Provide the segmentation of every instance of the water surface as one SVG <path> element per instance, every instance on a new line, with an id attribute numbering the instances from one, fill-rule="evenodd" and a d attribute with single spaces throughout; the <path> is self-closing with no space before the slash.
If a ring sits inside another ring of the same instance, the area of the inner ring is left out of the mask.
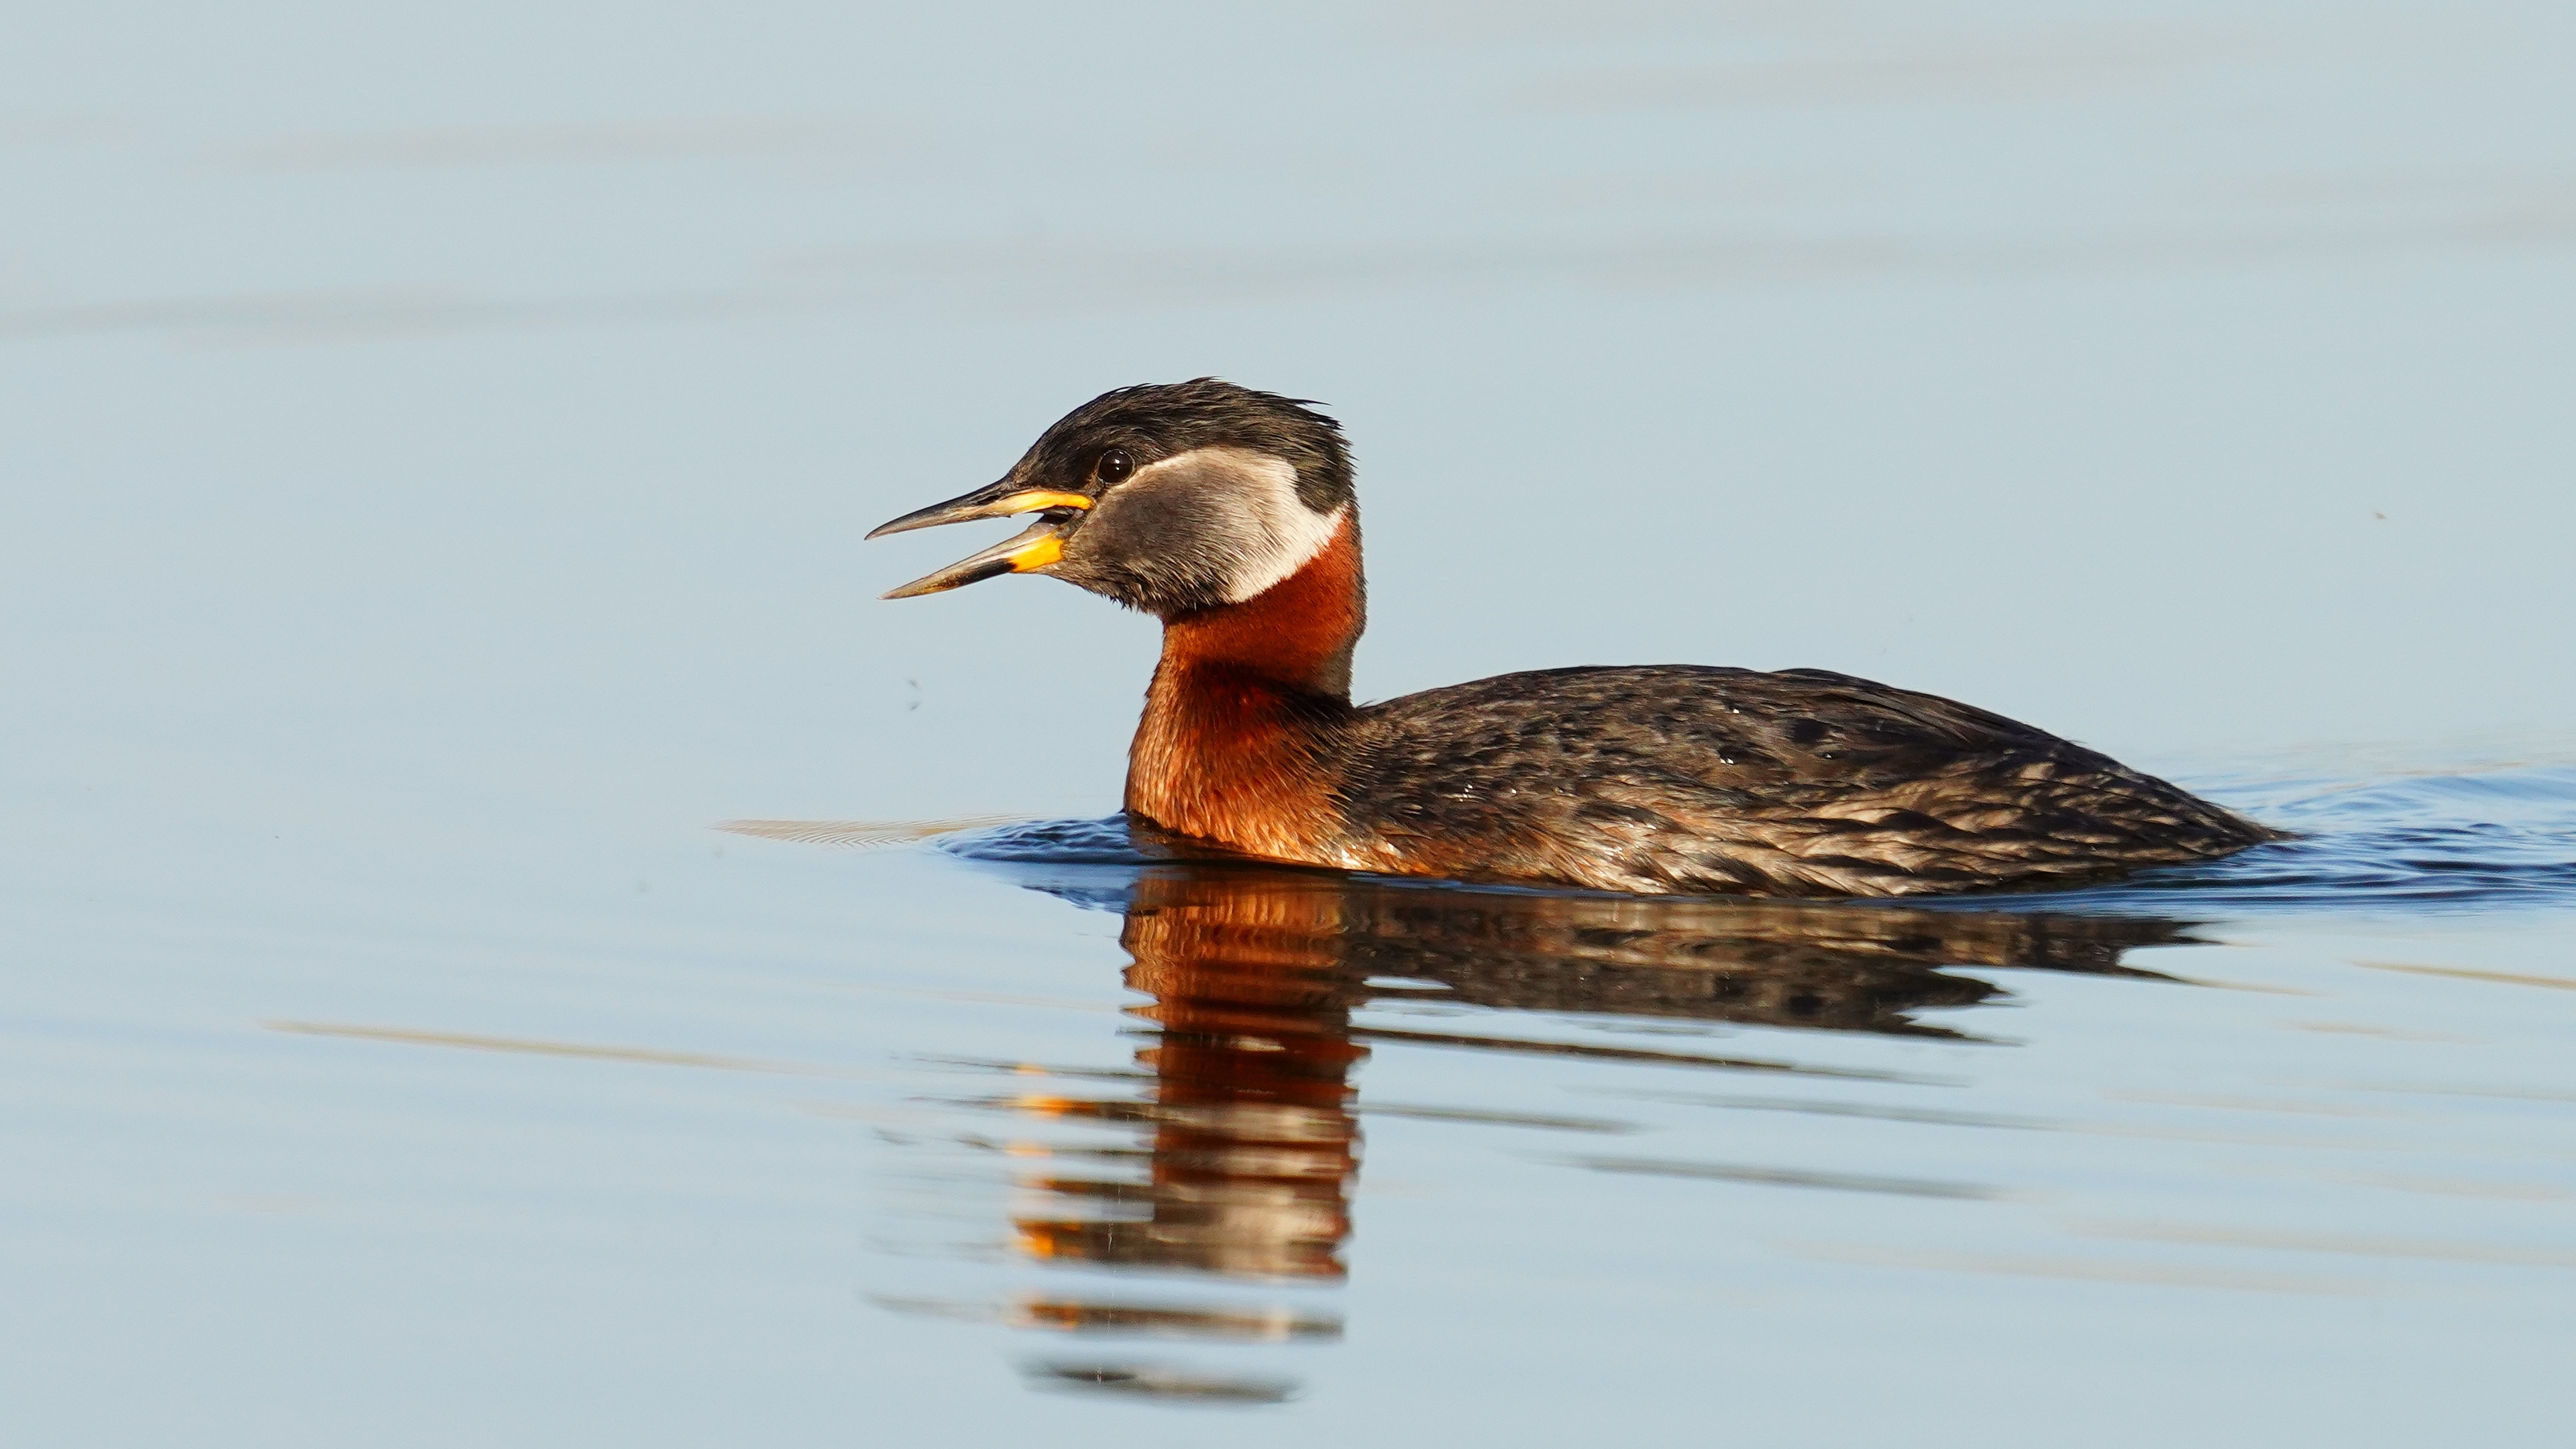
<path id="1" fill-rule="evenodd" d="M 1396 1443 L 2557 1444 L 2576 1283 L 2576 659 L 2576 443 L 2576 119 L 2566 7 L 2194 3 L 1169 7 L 462 4 L 360 11 L 270 1 L 25 14 L 0 62 L 0 1304 L 0 1437 L 21 1444 Z M 859 547 L 873 523 L 991 479 L 1062 410 L 1109 386 L 1210 373 L 1329 402 L 1355 436 L 1372 571 L 1363 696 L 1574 662 L 1834 667 L 2028 718 L 2300 833 L 2224 864 L 2075 893 L 1896 907 L 1651 901 L 1379 881 L 1138 856 L 1109 824 L 1153 631 L 1061 586 L 1012 579 L 898 607 L 872 597 L 978 541 L 932 534 Z"/>

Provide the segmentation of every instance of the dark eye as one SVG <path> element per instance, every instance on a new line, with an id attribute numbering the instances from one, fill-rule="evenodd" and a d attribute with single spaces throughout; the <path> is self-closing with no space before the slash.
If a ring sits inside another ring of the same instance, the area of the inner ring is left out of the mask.
<path id="1" fill-rule="evenodd" d="M 1125 479 L 1133 472 L 1134 466 L 1132 458 L 1126 450 L 1113 448 L 1104 452 L 1099 458 L 1095 471 L 1097 478 L 1104 484 L 1115 484 Z"/>

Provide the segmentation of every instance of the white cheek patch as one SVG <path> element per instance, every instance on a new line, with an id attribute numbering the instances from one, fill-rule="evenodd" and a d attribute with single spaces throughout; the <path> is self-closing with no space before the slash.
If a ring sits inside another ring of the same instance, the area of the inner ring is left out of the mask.
<path id="1" fill-rule="evenodd" d="M 1297 497 L 1295 467 L 1282 459 L 1245 449 L 1218 446 L 1192 450 L 1140 469 L 1121 490 L 1187 490 L 1199 519 L 1204 543 L 1214 549 L 1225 602 L 1244 603 L 1285 580 L 1315 558 L 1331 541 L 1349 512 L 1347 503 L 1326 514 L 1317 514 Z"/>
<path id="2" fill-rule="evenodd" d="M 1277 498 L 1264 500 L 1261 513 L 1263 544 L 1247 553 L 1229 574 L 1225 597 L 1230 604 L 1248 601 L 1289 578 L 1320 554 L 1338 532 L 1348 505 L 1337 507 L 1328 515 L 1316 514 L 1294 494 L 1294 469 L 1283 463 L 1277 465 L 1284 481 L 1277 484 Z"/>

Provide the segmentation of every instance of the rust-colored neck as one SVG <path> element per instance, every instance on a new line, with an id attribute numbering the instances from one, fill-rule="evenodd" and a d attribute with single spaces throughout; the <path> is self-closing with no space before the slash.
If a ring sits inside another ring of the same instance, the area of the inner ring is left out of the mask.
<path id="1" fill-rule="evenodd" d="M 1340 826 L 1329 796 L 1331 747 L 1349 711 L 1350 662 L 1366 613 L 1356 514 L 1347 516 L 1323 549 L 1296 573 L 1251 600 L 1166 619 L 1162 653 L 1133 746 L 1126 795 L 1127 811 L 1166 829 L 1271 858 L 1327 863 Z"/>

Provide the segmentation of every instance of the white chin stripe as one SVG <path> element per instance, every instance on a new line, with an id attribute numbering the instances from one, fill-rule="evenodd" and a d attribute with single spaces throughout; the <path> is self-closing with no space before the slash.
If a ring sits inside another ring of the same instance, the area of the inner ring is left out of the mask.
<path id="1" fill-rule="evenodd" d="M 1219 446 L 1195 449 L 1139 470 L 1125 488 L 1185 486 L 1202 495 L 1212 538 L 1223 554 L 1224 600 L 1240 604 L 1274 587 L 1310 562 L 1329 544 L 1347 516 L 1348 504 L 1318 515 L 1297 497 L 1295 468 L 1285 460 L 1246 449 Z"/>

